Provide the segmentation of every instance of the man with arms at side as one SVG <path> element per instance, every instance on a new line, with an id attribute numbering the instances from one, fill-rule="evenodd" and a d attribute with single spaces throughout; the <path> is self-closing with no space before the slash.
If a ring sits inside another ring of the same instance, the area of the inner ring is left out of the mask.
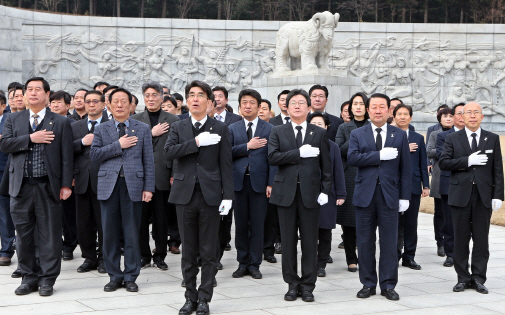
<path id="1" fill-rule="evenodd" d="M 317 248 L 319 225 L 319 216 L 320 206 L 326 204 L 332 188 L 332 170 L 329 143 L 326 130 L 306 122 L 307 116 L 310 112 L 310 98 L 306 90 L 294 89 L 287 96 L 288 111 L 290 118 L 290 123 L 273 127 L 268 144 L 269 164 L 279 167 L 274 179 L 270 202 L 278 206 L 280 228 L 283 245 L 282 264 L 283 279 L 290 286 L 284 297 L 285 301 L 295 301 L 300 293 L 304 302 L 314 302 L 313 292 L 317 278 L 316 266 L 317 260 Z M 301 262 L 302 277 L 297 274 L 297 253 L 298 231 L 300 231 L 302 255 Z"/>
<path id="2" fill-rule="evenodd" d="M 104 291 L 109 292 L 115 291 L 124 285 L 129 292 L 138 292 L 138 287 L 135 282 L 140 272 L 141 266 L 141 258 L 139 246 L 139 234 L 142 212 L 142 202 L 150 202 L 155 188 L 155 174 L 151 132 L 148 125 L 129 118 L 129 110 L 132 99 L 131 93 L 125 89 L 117 88 L 110 94 L 109 99 L 114 119 L 99 125 L 95 128 L 90 155 L 92 162 L 100 163 L 97 186 L 98 191 L 97 198 L 100 202 L 102 218 L 103 240 L 103 257 L 105 266 L 110 278 L 110 282 L 104 286 Z M 122 233 L 124 238 L 124 272 L 120 267 L 121 256 L 120 247 L 120 237 Z"/>
<path id="3" fill-rule="evenodd" d="M 244 119 L 229 126 L 232 149 L 235 198 L 235 222 L 236 232 L 235 245 L 237 249 L 237 260 L 240 266 L 233 274 L 234 279 L 249 274 L 255 279 L 261 279 L 262 275 L 259 269 L 262 259 L 265 219 L 274 176 L 277 171 L 276 167 L 268 166 L 268 155 L 267 144 L 272 125 L 258 118 L 258 113 L 261 102 L 261 95 L 255 90 L 246 89 L 241 91 L 239 95 L 239 106 Z"/>
<path id="4" fill-rule="evenodd" d="M 356 207 L 356 226 L 359 272 L 360 280 L 364 287 L 357 293 L 357 298 L 368 298 L 376 293 L 377 280 L 376 261 L 376 230 L 378 225 L 380 242 L 379 279 L 381 294 L 390 300 L 399 300 L 399 296 L 394 289 L 398 281 L 398 266 L 397 249 L 398 227 L 398 212 L 405 212 L 408 208 L 411 195 L 411 167 L 409 147 L 406 133 L 398 128 L 387 124 L 388 112 L 390 101 L 388 96 L 376 92 L 369 98 L 367 110 L 372 123 L 352 131 L 348 151 L 348 164 L 357 168 L 356 183 L 353 198 L 353 203 Z"/>
<path id="5" fill-rule="evenodd" d="M 487 266 L 489 258 L 489 231 L 492 212 L 500 208 L 504 197 L 504 185 L 503 164 L 499 136 L 481 128 L 481 123 L 483 119 L 482 108 L 478 103 L 470 102 L 463 107 L 463 114 L 465 125 L 464 129 L 447 135 L 439 163 L 442 170 L 451 172 L 449 189 L 448 202 L 451 208 L 454 231 L 454 265 L 458 278 L 458 283 L 453 287 L 453 292 L 460 292 L 467 288 L 471 287 L 480 293 L 487 294 L 488 290 L 484 285 L 486 280 Z M 470 238 L 473 242 L 470 272 L 468 267 Z"/>
<path id="6" fill-rule="evenodd" d="M 94 131 L 97 126 L 108 121 L 107 117 L 102 114 L 104 107 L 104 95 L 95 89 L 86 93 L 84 97 L 84 103 L 88 117 L 71 124 L 73 139 L 74 161 L 74 176 L 75 184 L 74 189 L 76 201 L 77 236 L 82 256 L 85 259 L 82 265 L 77 268 L 78 272 L 82 273 L 97 269 L 99 273 L 106 273 L 105 266 L 103 260 L 103 235 L 100 203 L 97 198 L 97 189 L 98 173 L 100 164 L 91 162 L 90 157 L 91 144 L 94 138 Z M 97 233 L 98 235 L 98 249 L 96 245 Z"/>
<path id="7" fill-rule="evenodd" d="M 226 110 L 226 106 L 228 103 L 228 92 L 226 88 L 221 86 L 217 86 L 212 89 L 214 96 L 215 102 L 216 102 L 214 118 L 219 121 L 226 123 L 228 126 L 238 121 L 242 120 L 242 117 Z"/>
<path id="8" fill-rule="evenodd" d="M 161 270 L 167 270 L 168 266 L 164 260 L 167 254 L 168 221 L 169 207 L 168 199 L 170 194 L 170 178 L 172 175 L 172 160 L 167 161 L 164 156 L 164 146 L 168 137 L 169 128 L 173 122 L 180 120 L 174 115 L 166 112 L 161 109 L 161 105 L 163 98 L 163 90 L 161 86 L 158 82 L 146 82 L 142 87 L 145 105 L 147 110 L 130 117 L 148 125 L 151 129 L 153 148 L 155 171 L 155 191 L 151 202 L 143 204 L 142 213 L 142 221 L 140 229 L 140 248 L 142 259 L 142 267 L 147 266 L 153 260 L 154 266 Z M 155 241 L 156 251 L 152 256 L 149 244 L 150 237 L 149 228 L 149 223 L 152 216 L 152 234 Z"/>
<path id="9" fill-rule="evenodd" d="M 426 147 L 424 141 L 424 137 L 414 131 L 409 130 L 409 125 L 412 120 L 412 109 L 409 105 L 399 104 L 393 112 L 393 114 L 397 127 L 406 132 L 409 144 L 412 176 L 412 189 L 409 207 L 405 212 L 399 214 L 398 237 L 398 260 L 402 259 L 402 266 L 408 267 L 415 270 L 420 270 L 421 266 L 414 261 L 417 244 L 417 233 L 419 209 L 421 198 L 429 196 L 429 177 L 426 165 L 427 161 L 426 152 Z"/>
<path id="10" fill-rule="evenodd" d="M 187 102 L 191 113 L 191 117 L 172 124 L 164 150 L 166 160 L 172 160 L 177 159 L 178 163 L 170 195 L 169 202 L 176 204 L 178 221 L 183 246 L 181 267 L 186 289 L 186 302 L 178 314 L 190 314 L 196 310 L 199 315 L 209 314 L 208 303 L 212 300 L 213 290 L 213 280 L 217 270 L 216 266 L 217 262 L 216 252 L 220 215 L 226 215 L 231 208 L 234 195 L 233 185 L 232 154 L 229 131 L 226 124 L 210 118 L 207 114 L 207 109 L 212 103 L 211 97 L 212 91 L 208 85 L 201 81 L 192 81 L 185 89 Z M 202 271 L 200 288 L 195 285 L 198 272 L 197 254 L 201 256 Z"/>
<path id="11" fill-rule="evenodd" d="M 444 221 L 442 230 L 444 238 L 444 251 L 447 257 L 443 264 L 446 267 L 453 267 L 454 263 L 453 255 L 454 249 L 454 235 L 452 213 L 448 200 L 451 172 L 440 169 L 439 191 L 441 198 L 441 206 L 442 208 Z M 454 106 L 451 113 L 454 121 L 453 127 L 449 130 L 438 133 L 436 139 L 436 154 L 439 162 L 442 154 L 446 136 L 450 134 L 464 129 L 465 125 L 463 114 L 464 103 L 461 103 Z"/>
<path id="12" fill-rule="evenodd" d="M 84 96 L 88 90 L 84 89 L 79 89 L 74 95 L 74 112 L 69 118 L 73 119 L 74 121 L 78 121 L 86 118 L 87 116 L 84 100 Z"/>
<path id="13" fill-rule="evenodd" d="M 330 120 L 330 124 L 327 129 L 328 137 L 331 141 L 335 141 L 336 136 L 338 128 L 340 124 L 344 123 L 343 119 L 336 116 L 330 114 L 326 111 L 326 107 L 329 93 L 327 87 L 318 84 L 311 87 L 309 93 L 311 100 L 311 111 L 313 112 L 318 111 L 328 116 Z"/>
<path id="14" fill-rule="evenodd" d="M 284 90 L 277 95 L 278 101 L 278 106 L 280 109 L 281 113 L 278 115 L 270 119 L 269 123 L 275 126 L 276 126 L 288 123 L 290 119 L 287 109 L 286 98 L 290 91 L 288 90 Z"/>
<path id="15" fill-rule="evenodd" d="M 25 92 L 31 109 L 7 116 L 0 142 L 0 150 L 7 154 L 11 154 L 9 170 L 9 193 L 11 197 L 11 214 L 17 233 L 16 244 L 20 270 L 23 275 L 22 284 L 14 291 L 18 295 L 26 295 L 39 289 L 39 295 L 44 296 L 52 295 L 54 284 L 61 270 L 62 230 L 62 209 L 61 200 L 67 199 L 71 193 L 73 168 L 72 139 L 70 120 L 47 110 L 46 105 L 49 99 L 50 87 L 48 82 L 40 77 L 34 77 L 25 82 Z M 39 249 L 39 261 L 37 262 L 35 251 L 35 243 Z M 35 240 L 34 230 L 37 229 L 39 239 Z"/>

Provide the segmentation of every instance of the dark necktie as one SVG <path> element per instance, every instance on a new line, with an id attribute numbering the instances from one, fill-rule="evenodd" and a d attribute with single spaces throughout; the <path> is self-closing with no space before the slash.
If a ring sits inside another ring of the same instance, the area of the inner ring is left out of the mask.
<path id="1" fill-rule="evenodd" d="M 297 126 L 295 127 L 298 131 L 296 137 L 297 147 L 299 148 L 301 147 L 303 142 L 302 137 L 302 126 Z"/>
<path id="2" fill-rule="evenodd" d="M 197 130 L 199 130 L 201 126 L 201 123 L 200 122 L 196 122 L 194 125 Z"/>
<path id="3" fill-rule="evenodd" d="M 93 135 L 95 128 L 96 123 L 97 125 L 97 121 L 90 120 L 91 126 L 91 130 L 90 128 L 89 133 L 92 133 Z"/>
<path id="4" fill-rule="evenodd" d="M 380 128 L 376 128 L 377 135 L 376 138 L 376 145 L 377 151 L 383 150 L 382 149 L 382 138 L 381 133 L 382 129 Z"/>
<path id="5" fill-rule="evenodd" d="M 253 135 L 252 132 L 252 127 L 253 123 L 251 122 L 249 122 L 248 125 L 247 134 L 249 142 L 251 140 Z"/>
<path id="6" fill-rule="evenodd" d="M 476 152 L 477 150 L 477 143 L 476 138 L 477 134 L 476 133 L 472 133 L 471 136 L 473 137 L 472 142 L 471 148 L 472 152 Z"/>
<path id="7" fill-rule="evenodd" d="M 284 118 L 286 122 L 285 121 L 286 124 L 289 123 L 290 119 L 290 117 L 286 117 Z"/>
<path id="8" fill-rule="evenodd" d="M 126 134 L 125 127 L 126 127 L 125 123 L 120 123 L 118 124 L 119 132 L 118 130 L 119 136 L 120 138 L 124 136 Z"/>

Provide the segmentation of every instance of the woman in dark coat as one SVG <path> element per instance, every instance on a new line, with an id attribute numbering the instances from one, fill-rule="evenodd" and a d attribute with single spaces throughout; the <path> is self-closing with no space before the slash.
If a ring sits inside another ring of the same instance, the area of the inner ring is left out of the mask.
<path id="1" fill-rule="evenodd" d="M 326 276 L 325 268 L 331 251 L 332 231 L 336 227 L 337 205 L 343 204 L 346 198 L 345 183 L 343 167 L 340 150 L 338 146 L 333 141 L 329 140 L 330 146 L 330 156 L 332 164 L 332 189 L 328 197 L 328 203 L 320 207 L 318 245 L 317 276 L 322 277 Z M 313 124 L 325 129 L 329 128 L 330 122 L 329 117 L 319 112 L 315 112 L 308 115 L 307 120 L 308 124 Z"/>
<path id="2" fill-rule="evenodd" d="M 358 260 L 356 252 L 356 230 L 355 207 L 352 202 L 355 184 L 356 168 L 352 167 L 347 164 L 347 158 L 348 148 L 351 131 L 365 125 L 369 124 L 368 118 L 368 114 L 366 110 L 367 97 L 364 93 L 358 92 L 352 96 L 350 100 L 349 111 L 351 121 L 340 125 L 337 132 L 335 142 L 340 148 L 344 168 L 347 196 L 348 201 L 342 205 L 337 207 L 337 214 L 336 223 L 340 224 L 343 232 L 342 236 L 346 257 L 346 261 L 348 266 L 348 270 L 356 273 Z"/>

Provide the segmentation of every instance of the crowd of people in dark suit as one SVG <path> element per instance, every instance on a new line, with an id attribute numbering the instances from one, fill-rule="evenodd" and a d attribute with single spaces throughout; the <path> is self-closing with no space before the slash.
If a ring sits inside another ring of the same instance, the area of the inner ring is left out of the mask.
<path id="1" fill-rule="evenodd" d="M 238 266 L 232 277 L 262 279 L 261 262 L 277 263 L 276 253 L 282 253 L 282 275 L 289 288 L 283 300 L 313 302 L 317 278 L 326 276 L 326 265 L 331 262 L 332 230 L 340 224 L 348 272 L 358 272 L 363 287 L 357 294 L 358 299 L 376 295 L 377 284 L 387 300 L 400 300 L 396 289 L 399 265 L 416 270 L 423 268 L 415 261 L 417 242 L 417 223 L 421 197 L 435 197 L 434 229 L 438 255 L 446 258 L 443 266 L 454 267 L 457 275 L 456 293 L 472 287 L 479 293 L 488 293 L 484 285 L 489 254 L 488 238 L 491 213 L 501 207 L 504 196 L 502 155 L 498 136 L 481 128 L 482 108 L 478 103 L 459 104 L 451 108 L 440 106 L 437 115 L 438 123 L 428 129 L 427 141 L 410 125 L 414 114 L 411 107 L 380 93 L 369 96 L 359 92 L 342 104 L 339 118 L 326 111 L 329 92 L 325 86 L 313 85 L 308 92 L 302 89 L 284 90 L 276 97 L 281 114 L 271 117 L 272 104 L 253 89 L 241 90 L 238 96 L 239 116 L 229 106 L 227 89 L 195 80 L 185 87 L 186 107 L 183 111 L 183 97 L 156 82 L 147 82 L 141 88 L 146 110 L 136 113 L 138 99 L 126 89 L 99 81 L 92 90 L 79 89 L 73 96 L 63 91 L 51 92 L 48 81 L 34 76 L 23 85 L 13 82 L 8 89 L 9 109 L 4 95 L 0 94 L 0 234 L 1 240 L 0 265 L 10 265 L 12 256 L 17 253 L 18 267 L 11 277 L 23 278 L 14 294 L 23 295 L 38 291 L 41 296 L 50 296 L 61 269 L 61 260 L 73 260 L 73 251 L 79 244 L 84 260 L 76 272 L 96 271 L 110 275 L 104 291 L 109 292 L 124 288 L 131 293 L 139 290 L 136 280 L 142 269 L 152 265 L 160 270 L 168 270 L 165 260 L 168 253 L 180 255 L 186 301 L 178 314 L 208 314 L 217 272 L 223 268 L 221 257 L 230 246 L 233 217 Z M 377 228 L 379 237 L 380 256 L 377 270 L 376 256 Z M 301 246 L 301 275 L 298 270 L 297 246 Z M 474 242 L 469 266 L 469 240 Z M 149 248 L 151 236 L 156 248 Z M 196 283 L 201 268 L 201 282 Z"/>

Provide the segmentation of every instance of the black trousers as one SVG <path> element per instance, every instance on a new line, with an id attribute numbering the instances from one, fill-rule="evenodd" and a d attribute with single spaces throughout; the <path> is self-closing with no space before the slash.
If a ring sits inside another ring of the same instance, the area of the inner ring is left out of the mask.
<path id="1" fill-rule="evenodd" d="M 60 273 L 61 267 L 62 235 L 62 208 L 60 200 L 55 200 L 48 180 L 45 182 L 33 182 L 27 179 L 24 179 L 17 197 L 11 197 L 11 213 L 15 228 L 17 232 L 16 245 L 16 250 L 19 262 L 18 269 L 23 275 L 22 282 L 34 286 L 46 284 L 53 285 Z M 36 247 L 38 247 L 38 256 L 36 253 Z M 40 264 L 37 264 L 37 256 Z"/>
<path id="2" fill-rule="evenodd" d="M 443 229 L 444 219 L 442 207 L 441 200 L 440 198 L 434 198 L 434 214 L 433 221 L 435 237 L 436 243 L 437 241 L 437 247 L 444 246 L 444 242 Z"/>
<path id="3" fill-rule="evenodd" d="M 331 251 L 332 231 L 332 229 L 325 229 L 319 228 L 318 235 L 318 240 L 317 263 L 317 268 L 326 268 L 327 261 Z"/>
<path id="4" fill-rule="evenodd" d="M 457 207 L 451 206 L 454 231 L 454 267 L 458 277 L 458 282 L 463 282 L 468 283 L 472 280 L 480 280 L 483 284 L 486 280 L 487 265 L 489 258 L 489 243 L 488 243 L 490 223 L 492 212 L 492 208 L 486 208 L 482 202 L 477 186 L 473 185 L 470 203 L 465 207 Z M 469 251 L 470 238 L 473 242 L 471 264 L 471 275 L 468 269 Z"/>
<path id="5" fill-rule="evenodd" d="M 388 207 L 384 198 L 380 184 L 376 184 L 375 192 L 369 207 L 356 207 L 356 226 L 360 280 L 363 285 L 370 288 L 375 288 L 377 284 L 376 257 L 376 231 L 379 226 L 380 249 L 379 268 L 379 275 L 380 287 L 382 290 L 389 289 L 394 289 L 397 283 L 398 279 L 397 241 L 398 237 L 398 208 L 392 209 Z"/>
<path id="6" fill-rule="evenodd" d="M 170 192 L 169 190 L 162 191 L 162 190 L 155 189 L 152 200 L 147 203 L 143 203 L 142 208 L 142 214 L 139 239 L 141 256 L 146 262 L 150 262 L 152 257 L 154 261 L 159 259 L 164 260 L 167 254 L 168 236 L 168 216 L 169 208 L 168 199 Z M 152 217 L 152 233 L 156 248 L 155 254 L 151 256 L 151 251 L 149 243 L 150 239 L 149 226 L 150 218 Z"/>
<path id="7" fill-rule="evenodd" d="M 216 248 L 218 236 L 218 230 L 220 218 L 218 206 L 209 206 L 205 201 L 199 185 L 196 185 L 190 202 L 186 205 L 176 205 L 179 228 L 182 240 L 182 251 L 181 270 L 186 286 L 185 297 L 195 302 L 201 299 L 205 299 L 210 302 L 213 294 L 213 280 L 217 272 L 216 263 L 217 263 L 216 252 Z M 201 284 L 197 290 L 196 279 L 199 272 L 197 261 L 198 253 L 200 255 L 202 272 L 201 279 Z"/>
<path id="8" fill-rule="evenodd" d="M 358 264 L 358 257 L 356 253 L 356 227 L 348 226 L 341 226 L 343 232 L 342 237 L 346 258 L 346 262 L 348 266 L 352 264 Z"/>
<path id="9" fill-rule="evenodd" d="M 98 263 L 99 260 L 103 260 L 103 235 L 100 203 L 97 199 L 97 195 L 93 191 L 89 182 L 88 187 L 84 194 L 75 194 L 77 215 L 77 235 L 83 258 Z M 97 257 L 96 241 L 98 233 L 98 255 Z"/>
<path id="10" fill-rule="evenodd" d="M 411 197 L 409 207 L 405 212 L 398 214 L 399 218 L 398 231 L 398 260 L 402 259 L 406 261 L 414 259 L 416 251 L 418 237 L 417 233 L 419 208 L 420 206 L 421 195 L 411 194 Z"/>
<path id="11" fill-rule="evenodd" d="M 168 246 L 172 246 L 179 247 L 181 243 L 181 238 L 178 227 L 178 220 L 177 216 L 176 207 L 174 204 L 168 203 L 168 214 L 167 219 L 168 223 L 167 224 L 170 237 L 168 241 Z"/>
<path id="12" fill-rule="evenodd" d="M 73 188 L 72 186 L 72 193 L 68 199 L 61 201 L 63 210 L 62 214 L 63 220 L 63 251 L 69 252 L 73 252 L 77 246 L 77 234 L 76 211 L 76 200 Z"/>
<path id="13" fill-rule="evenodd" d="M 142 211 L 142 201 L 135 202 L 130 199 L 125 179 L 124 177 L 118 177 L 113 191 L 108 200 L 100 200 L 102 218 L 103 238 L 103 254 L 104 264 L 111 281 L 119 282 L 124 281 L 136 281 L 141 269 L 141 259 L 139 245 L 139 235 Z M 121 259 L 120 242 L 122 234 L 124 241 L 124 271 L 121 271 L 120 263 Z"/>
<path id="14" fill-rule="evenodd" d="M 263 253 L 265 257 L 270 256 L 274 256 L 275 250 L 274 243 L 280 242 L 280 238 L 279 219 L 278 215 L 277 206 L 273 204 L 269 203 L 267 208 L 267 212 L 265 220 L 264 229 L 264 238 Z"/>
<path id="15" fill-rule="evenodd" d="M 247 269 L 258 269 L 262 261 L 262 257 L 264 236 L 264 225 L 268 204 L 268 200 L 265 192 L 258 193 L 253 190 L 250 179 L 250 175 L 245 175 L 242 191 L 235 191 L 235 226 L 236 230 L 235 237 L 235 244 L 237 251 L 237 260 L 239 263 L 239 267 Z"/>
<path id="16" fill-rule="evenodd" d="M 449 257 L 453 257 L 454 247 L 454 233 L 453 226 L 452 213 L 451 208 L 448 203 L 448 195 L 441 195 L 441 202 L 443 213 L 444 222 L 442 231 L 444 239 L 444 248 L 445 254 Z"/>
<path id="17" fill-rule="evenodd" d="M 297 185 L 297 191 L 293 203 L 288 207 L 277 206 L 282 240 L 282 271 L 284 281 L 289 284 L 290 288 L 302 291 L 306 290 L 310 292 L 314 290 L 317 277 L 317 252 L 319 225 L 319 216 L 320 208 L 308 208 L 304 206 L 299 185 Z M 298 231 L 300 231 L 302 256 L 301 259 L 301 265 L 302 277 L 298 276 L 297 257 Z"/>

